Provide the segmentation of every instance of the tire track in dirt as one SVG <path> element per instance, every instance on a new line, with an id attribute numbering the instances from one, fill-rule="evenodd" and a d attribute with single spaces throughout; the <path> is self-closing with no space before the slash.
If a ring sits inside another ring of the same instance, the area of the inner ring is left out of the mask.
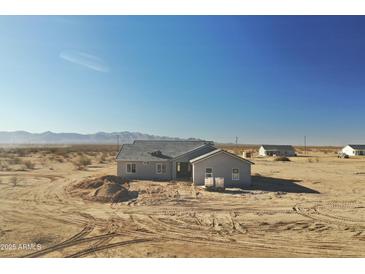
<path id="1" fill-rule="evenodd" d="M 153 219 L 150 215 L 149 219 L 153 221 L 158 229 L 157 234 L 160 238 L 171 241 L 172 240 L 180 242 L 186 242 L 210 246 L 214 245 L 223 248 L 227 248 L 227 244 L 231 248 L 235 248 L 239 249 L 256 251 L 260 250 L 264 252 L 269 250 L 270 251 L 283 249 L 288 250 L 287 242 L 283 239 L 278 240 L 274 241 L 265 239 L 261 242 L 257 241 L 251 241 L 235 239 L 232 242 L 232 239 L 228 238 L 223 234 L 218 231 L 208 231 L 205 229 L 200 230 L 198 229 L 181 228 L 173 226 L 164 222 L 160 220 Z M 294 252 L 298 252 L 298 251 L 302 254 L 312 255 L 317 253 L 310 252 L 310 249 L 304 248 L 293 247 L 288 249 L 290 249 Z M 215 219 L 215 224 L 218 221 Z M 187 236 L 189 235 L 195 235 L 193 236 Z"/>
<path id="2" fill-rule="evenodd" d="M 91 253 L 98 251 L 114 248 L 116 247 L 128 245 L 142 243 L 154 241 L 154 239 L 136 239 L 134 240 L 130 240 L 118 242 L 110 244 L 104 245 L 99 246 L 86 249 L 70 255 L 68 256 L 65 257 L 67 258 L 74 258 L 83 257 Z"/>
<path id="3" fill-rule="evenodd" d="M 0 173 L 0 176 L 5 177 L 17 176 L 22 177 L 29 177 L 44 178 L 49 179 L 51 183 L 52 182 L 57 181 L 55 180 L 60 179 L 64 178 L 64 176 L 58 175 L 47 174 L 43 174 L 25 173 Z"/>
<path id="4" fill-rule="evenodd" d="M 23 256 L 25 258 L 33 258 L 45 255 L 46 254 L 63 249 L 69 247 L 91 242 L 98 240 L 117 236 L 122 234 L 118 234 L 117 233 L 113 234 L 104 234 L 96 236 L 68 241 L 58 244 L 55 245 L 43 250 L 36 252 Z"/>
<path id="5" fill-rule="evenodd" d="M 365 210 L 365 205 L 359 201 L 332 201 L 328 202 L 324 202 L 302 203 L 298 204 L 293 207 L 294 212 L 301 215 L 314 220 L 336 225 L 342 227 L 347 227 L 349 226 L 357 228 L 365 228 L 365 220 L 357 218 L 351 217 L 339 216 L 333 213 L 329 214 L 324 211 L 328 210 L 343 209 L 345 210 L 348 209 L 352 210 L 361 209 Z M 355 213 L 353 215 L 357 216 Z"/>

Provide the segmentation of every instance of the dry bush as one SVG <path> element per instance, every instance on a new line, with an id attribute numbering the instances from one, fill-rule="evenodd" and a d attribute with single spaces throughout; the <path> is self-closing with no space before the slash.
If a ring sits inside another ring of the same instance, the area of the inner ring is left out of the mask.
<path id="1" fill-rule="evenodd" d="M 103 151 L 100 157 L 99 162 L 100 163 L 105 163 L 107 160 L 107 154 L 104 152 Z"/>
<path id="2" fill-rule="evenodd" d="M 18 183 L 18 178 L 16 176 L 12 176 L 14 177 L 11 177 L 9 181 L 12 186 L 15 187 L 16 187 Z"/>
<path id="3" fill-rule="evenodd" d="M 97 155 L 97 152 L 89 151 L 90 152 L 85 152 L 85 154 L 89 156 L 94 157 Z"/>
<path id="4" fill-rule="evenodd" d="M 289 161 L 291 160 L 287 157 L 281 156 L 280 157 L 276 157 L 275 156 L 274 161 Z"/>
<path id="5" fill-rule="evenodd" d="M 56 156 L 52 154 L 53 155 L 51 155 L 47 158 L 51 161 L 55 161 L 56 157 Z"/>
<path id="6" fill-rule="evenodd" d="M 80 171 L 81 170 L 85 168 L 89 165 L 91 164 L 91 160 L 87 157 L 83 155 L 79 157 L 74 163 Z"/>
<path id="7" fill-rule="evenodd" d="M 26 151 L 23 149 L 18 149 L 17 152 L 17 156 L 20 157 L 25 157 L 26 155 Z"/>
<path id="8" fill-rule="evenodd" d="M 311 163 L 317 162 L 318 163 L 319 162 L 319 158 L 317 157 L 315 158 L 308 158 L 308 162 Z"/>
<path id="9" fill-rule="evenodd" d="M 17 157 L 11 156 L 8 160 L 8 164 L 11 165 L 15 165 L 22 164 L 23 162 L 23 160 Z"/>
<path id="10" fill-rule="evenodd" d="M 0 148 L 0 157 L 5 158 L 9 155 L 8 154 L 5 150 L 6 149 Z"/>
<path id="11" fill-rule="evenodd" d="M 25 161 L 24 160 L 24 164 L 27 169 L 34 169 L 35 168 L 35 164 L 33 163 L 29 160 Z"/>
<path id="12" fill-rule="evenodd" d="M 64 162 L 64 158 L 63 157 L 58 156 L 54 158 L 56 159 L 55 160 L 60 163 L 63 163 Z"/>

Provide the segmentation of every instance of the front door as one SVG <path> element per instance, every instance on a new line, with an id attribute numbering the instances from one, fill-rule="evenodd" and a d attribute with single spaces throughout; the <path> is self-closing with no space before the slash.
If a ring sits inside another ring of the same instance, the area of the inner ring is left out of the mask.
<path id="1" fill-rule="evenodd" d="M 176 165 L 176 178 L 191 178 L 192 176 L 192 171 L 191 164 L 187 162 L 177 162 Z"/>

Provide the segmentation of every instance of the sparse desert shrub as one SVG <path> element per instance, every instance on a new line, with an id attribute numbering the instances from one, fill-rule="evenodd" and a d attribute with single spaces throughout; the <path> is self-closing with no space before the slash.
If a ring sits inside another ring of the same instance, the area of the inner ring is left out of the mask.
<path id="1" fill-rule="evenodd" d="M 17 156 L 20 157 L 25 157 L 26 155 L 26 151 L 23 149 L 18 149 L 17 152 Z"/>
<path id="2" fill-rule="evenodd" d="M 27 169 L 34 169 L 35 168 L 35 164 L 33 163 L 29 160 L 25 161 L 24 160 L 24 164 Z"/>
<path id="3" fill-rule="evenodd" d="M 310 163 L 319 162 L 319 158 L 317 157 L 315 158 L 308 158 L 308 162 Z"/>
<path id="4" fill-rule="evenodd" d="M 106 162 L 106 158 L 107 156 L 105 152 L 103 152 L 100 157 L 99 163 L 100 162 L 101 163 L 105 163 Z"/>
<path id="5" fill-rule="evenodd" d="M 85 152 L 88 156 L 92 156 L 93 157 L 97 155 L 97 153 L 92 151 L 88 151 L 90 152 Z"/>
<path id="6" fill-rule="evenodd" d="M 0 171 L 9 171 L 10 169 L 7 163 L 6 162 L 2 162 L 0 166 Z"/>
<path id="7" fill-rule="evenodd" d="M 16 165 L 21 164 L 23 163 L 22 159 L 21 159 L 17 157 L 12 156 L 12 157 L 8 159 L 8 164 L 11 165 Z"/>
<path id="8" fill-rule="evenodd" d="M 91 164 L 91 160 L 87 157 L 83 155 L 84 156 L 80 156 L 75 163 L 75 164 L 78 168 L 79 169 L 83 169 L 89 165 Z"/>
<path id="9" fill-rule="evenodd" d="M 15 187 L 16 187 L 18 183 L 18 178 L 16 176 L 12 176 L 14 177 L 11 177 L 9 181 L 12 186 Z"/>
<path id="10" fill-rule="evenodd" d="M 274 161 L 289 161 L 291 160 L 287 157 L 281 156 L 280 157 L 276 157 L 275 156 Z"/>
<path id="11" fill-rule="evenodd" d="M 64 162 L 64 158 L 62 157 L 56 157 L 55 160 L 60 163 L 63 163 Z"/>

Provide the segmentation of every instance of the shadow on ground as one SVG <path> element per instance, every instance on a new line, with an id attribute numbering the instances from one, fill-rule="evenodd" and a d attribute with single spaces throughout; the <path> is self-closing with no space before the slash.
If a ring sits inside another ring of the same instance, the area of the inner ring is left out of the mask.
<path id="1" fill-rule="evenodd" d="M 299 182 L 301 182 L 301 180 L 293 180 L 261 176 L 252 176 L 252 186 L 245 188 L 245 190 L 259 190 L 273 192 L 277 192 L 300 193 L 310 193 L 317 194 L 321 193 L 316 190 L 297 184 Z"/>

